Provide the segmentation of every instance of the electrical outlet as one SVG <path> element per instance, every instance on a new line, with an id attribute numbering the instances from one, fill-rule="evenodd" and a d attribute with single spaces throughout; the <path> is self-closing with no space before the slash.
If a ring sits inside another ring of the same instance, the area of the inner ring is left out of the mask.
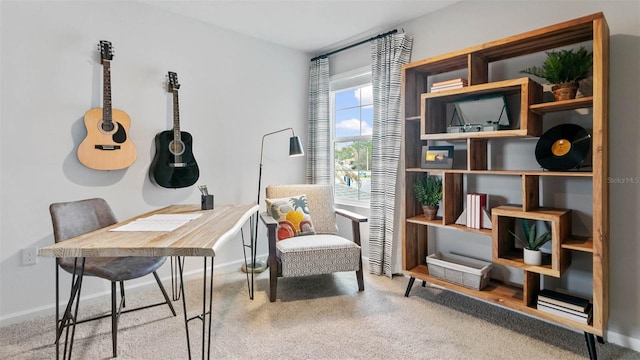
<path id="1" fill-rule="evenodd" d="M 22 261 L 23 265 L 32 265 L 37 263 L 37 248 L 24 248 L 22 251 L 23 258 Z"/>

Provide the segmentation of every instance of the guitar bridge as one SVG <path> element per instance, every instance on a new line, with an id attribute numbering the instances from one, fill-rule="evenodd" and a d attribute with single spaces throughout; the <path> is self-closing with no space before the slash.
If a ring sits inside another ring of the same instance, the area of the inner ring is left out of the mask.
<path id="1" fill-rule="evenodd" d="M 187 163 L 186 163 L 180 162 L 182 163 L 169 163 L 169 167 L 178 168 L 183 168 L 187 166 Z"/>
<path id="2" fill-rule="evenodd" d="M 119 145 L 95 145 L 95 149 L 101 150 L 105 150 L 109 151 L 114 150 L 118 150 L 122 147 Z"/>

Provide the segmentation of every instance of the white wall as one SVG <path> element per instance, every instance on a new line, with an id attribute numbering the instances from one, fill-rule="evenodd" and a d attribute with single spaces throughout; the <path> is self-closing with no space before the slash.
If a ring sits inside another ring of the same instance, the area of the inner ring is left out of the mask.
<path id="1" fill-rule="evenodd" d="M 593 13 L 603 11 L 610 28 L 610 176 L 623 183 L 612 182 L 610 186 L 610 318 L 606 340 L 640 350 L 640 268 L 638 261 L 640 254 L 638 213 L 640 209 L 640 148 L 637 140 L 640 136 L 640 127 L 638 123 L 640 85 L 640 1 L 464 1 L 396 27 L 414 37 L 412 61 L 434 56 L 491 41 Z M 364 45 L 330 57 L 331 74 L 339 73 L 360 67 L 369 63 L 369 47 Z M 490 256 L 490 239 L 472 234 L 455 233 L 459 246 Z M 586 281 L 580 273 L 579 265 L 574 264 L 571 275 L 580 292 L 591 293 L 590 281 Z M 439 246 L 452 246 L 451 231 L 436 230 L 433 235 L 450 241 L 440 242 Z M 503 70 L 518 78 L 517 70 L 524 68 L 517 63 Z"/>
<path id="2" fill-rule="evenodd" d="M 147 177 L 154 134 L 171 127 L 171 101 L 162 84 L 167 70 L 177 71 L 181 85 L 180 96 L 182 129 L 194 135 L 194 152 L 202 172 L 199 184 L 207 184 L 216 196 L 216 203 L 255 203 L 261 134 L 292 125 L 305 141 L 306 96 L 308 56 L 138 4 L 91 2 L 0 2 L 1 55 L 0 182 L 0 325 L 4 325 L 40 310 L 52 312 L 53 294 L 53 260 L 40 258 L 37 265 L 21 266 L 21 248 L 53 243 L 47 206 L 52 202 L 99 196 L 106 198 L 121 219 L 165 204 L 198 202 L 198 189 L 169 190 L 152 186 Z M 640 174 L 639 147 L 640 128 L 638 124 L 640 5 L 639 1 L 533 1 L 529 2 L 495 1 L 490 2 L 466 1 L 398 26 L 414 37 L 412 60 L 430 57 L 603 10 L 611 30 L 611 124 L 610 173 L 613 178 L 637 179 Z M 640 209 L 640 185 L 629 182 L 611 185 L 611 256 L 609 341 L 640 350 L 640 276 L 637 214 Z M 114 107 L 124 110 L 132 117 L 131 136 L 138 150 L 138 160 L 126 171 L 98 172 L 81 166 L 75 158 L 75 149 L 84 136 L 82 117 L 87 109 L 101 106 L 101 70 L 94 47 L 101 38 L 112 41 L 116 49 L 112 81 Z M 263 184 L 303 181 L 304 158 L 288 159 L 280 134 L 267 139 Z M 331 57 L 332 74 L 367 65 L 370 58 L 366 44 Z M 240 247 L 224 249 L 216 264 L 237 262 L 241 257 Z M 100 284 L 91 284 L 89 293 L 99 294 L 108 289 Z"/>
<path id="3" fill-rule="evenodd" d="M 166 189 L 153 185 L 148 178 L 148 169 L 154 154 L 153 141 L 155 134 L 172 127 L 172 95 L 166 91 L 165 76 L 169 70 L 177 72 L 180 85 L 180 127 L 194 136 L 193 150 L 201 171 L 198 184 L 207 184 L 217 203 L 255 203 L 261 138 L 264 133 L 292 126 L 306 145 L 308 55 L 178 16 L 136 2 L 35 2 L 1 1 L 1 50 L 0 215 L 0 325 L 6 325 L 37 313 L 53 313 L 54 293 L 54 259 L 40 257 L 36 265 L 23 266 L 21 262 L 21 248 L 42 247 L 54 242 L 48 207 L 50 203 L 102 196 L 109 202 L 120 220 L 171 203 L 199 203 L 199 192 L 195 186 L 184 189 Z M 76 148 L 86 134 L 82 118 L 87 109 L 102 106 L 102 69 L 96 49 L 99 40 L 110 40 L 116 49 L 112 65 L 112 107 L 125 110 L 132 118 L 130 136 L 137 149 L 137 161 L 125 171 L 96 171 L 80 165 L 76 157 Z M 263 184 L 304 182 L 305 158 L 287 157 L 288 136 L 283 133 L 268 138 L 265 143 Z M 216 265 L 231 264 L 232 272 L 239 269 L 242 251 L 238 237 L 237 246 L 227 245 L 216 258 Z M 93 279 L 83 285 L 83 296 L 89 297 L 109 291 L 106 282 Z M 161 269 L 161 277 L 169 277 L 168 264 Z M 192 270 L 197 269 L 201 261 L 190 261 Z M 258 253 L 267 253 L 264 243 Z"/>

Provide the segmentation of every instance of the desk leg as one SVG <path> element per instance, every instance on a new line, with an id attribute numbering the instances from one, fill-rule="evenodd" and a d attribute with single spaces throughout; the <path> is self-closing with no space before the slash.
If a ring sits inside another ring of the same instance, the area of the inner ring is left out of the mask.
<path id="1" fill-rule="evenodd" d="M 82 282 L 85 263 L 85 257 L 81 261 L 80 269 L 78 272 L 78 259 L 75 258 L 72 276 L 72 282 L 70 294 L 62 319 L 59 319 L 59 266 L 56 261 L 56 359 L 60 359 L 60 351 L 59 347 L 60 343 L 60 337 L 62 336 L 62 332 L 65 331 L 65 344 L 63 354 L 63 359 L 70 359 L 72 351 L 76 323 L 79 305 Z M 69 326 L 71 326 L 71 335 L 69 338 Z M 73 309 L 73 303 L 75 299 L 75 309 Z M 68 357 L 67 354 L 67 346 L 68 348 Z"/>
<path id="2" fill-rule="evenodd" d="M 250 242 L 248 245 L 245 241 L 244 230 L 241 227 L 241 234 L 243 246 L 243 251 L 246 273 L 248 290 L 250 299 L 253 300 L 254 298 L 254 277 L 256 264 L 257 246 L 257 230 L 258 212 L 250 218 Z M 251 262 L 251 266 L 248 265 L 246 251 L 247 247 L 250 252 Z M 256 232 L 253 231 L 255 225 Z"/>
<path id="3" fill-rule="evenodd" d="M 176 301 L 180 299 L 180 288 L 181 284 L 178 284 L 178 280 L 181 279 L 180 275 L 178 273 L 180 270 L 178 264 L 180 257 L 176 256 L 170 256 L 171 273 L 172 301 Z M 184 257 L 181 258 L 184 259 Z"/>
<path id="4" fill-rule="evenodd" d="M 207 306 L 207 257 L 204 257 L 203 284 L 202 312 L 199 314 L 190 318 L 187 316 L 186 299 L 184 289 L 184 282 L 182 277 L 183 271 L 183 260 L 178 260 L 180 279 L 181 283 L 180 288 L 182 296 L 184 318 L 185 320 L 185 329 L 187 342 L 188 358 L 192 359 L 190 338 L 189 331 L 189 321 L 197 319 L 202 320 L 202 359 L 205 359 L 205 351 L 207 356 L 206 358 L 210 359 L 211 336 L 212 318 L 213 288 L 213 257 L 211 257 L 211 265 L 209 279 L 209 301 Z M 207 314 L 208 316 L 208 325 L 207 322 Z"/>

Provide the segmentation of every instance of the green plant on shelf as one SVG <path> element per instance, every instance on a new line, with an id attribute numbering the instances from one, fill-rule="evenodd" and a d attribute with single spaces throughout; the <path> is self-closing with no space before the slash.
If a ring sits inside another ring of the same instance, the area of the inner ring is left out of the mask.
<path id="1" fill-rule="evenodd" d="M 593 63 L 593 53 L 587 51 L 584 47 L 580 47 L 575 53 L 574 49 L 557 51 L 546 52 L 547 57 L 542 66 L 533 66 L 520 71 L 522 72 L 546 79 L 551 84 L 559 84 L 577 82 L 587 77 Z"/>
<path id="2" fill-rule="evenodd" d="M 539 250 L 543 245 L 552 240 L 551 234 L 547 231 L 538 236 L 536 232 L 536 224 L 530 224 L 530 220 L 521 219 L 523 233 L 526 238 L 523 238 L 511 231 L 509 231 L 514 237 L 517 240 L 527 249 L 532 250 Z"/>
<path id="3" fill-rule="evenodd" d="M 437 176 L 430 175 L 423 177 L 417 178 L 413 186 L 416 198 L 423 206 L 438 206 L 439 203 L 443 196 L 442 187 L 442 180 Z"/>

